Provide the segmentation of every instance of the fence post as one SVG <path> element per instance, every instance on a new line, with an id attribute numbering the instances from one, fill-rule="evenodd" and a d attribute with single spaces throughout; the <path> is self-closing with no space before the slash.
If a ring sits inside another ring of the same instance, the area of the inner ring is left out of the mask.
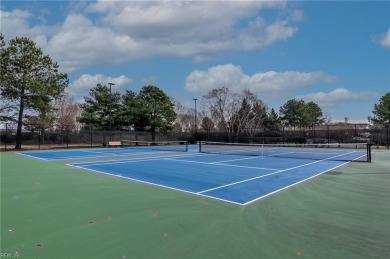
<path id="1" fill-rule="evenodd" d="M 327 139 L 328 145 L 330 142 L 330 138 L 329 125 L 327 125 Z"/>
<path id="2" fill-rule="evenodd" d="M 41 148 L 41 131 L 39 128 L 38 133 L 38 145 L 40 151 Z"/>
<path id="3" fill-rule="evenodd" d="M 5 133 L 5 151 L 7 151 L 7 147 L 8 137 L 8 123 L 6 123 L 5 126 L 6 126 Z"/>
<path id="4" fill-rule="evenodd" d="M 389 149 L 389 124 L 387 124 L 386 129 L 386 137 L 387 135 L 386 139 L 388 139 L 386 141 L 387 149 Z"/>
<path id="5" fill-rule="evenodd" d="M 91 149 L 93 146 L 93 140 L 92 131 L 92 127 L 90 124 L 89 129 L 90 139 Z"/>
<path id="6" fill-rule="evenodd" d="M 69 126 L 67 126 L 66 130 L 67 136 L 66 134 L 66 138 L 67 142 L 66 140 L 67 145 L 67 149 L 69 149 Z"/>

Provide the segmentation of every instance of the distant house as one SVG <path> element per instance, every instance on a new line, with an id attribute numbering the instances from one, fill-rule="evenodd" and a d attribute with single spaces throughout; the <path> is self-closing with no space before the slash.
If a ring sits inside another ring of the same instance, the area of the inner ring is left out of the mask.
<path id="1" fill-rule="evenodd" d="M 366 130 L 370 130 L 372 127 L 372 125 L 368 123 L 351 123 L 341 122 L 338 122 L 334 123 L 326 123 L 315 125 L 314 129 L 317 130 L 360 130 L 358 131 Z"/>

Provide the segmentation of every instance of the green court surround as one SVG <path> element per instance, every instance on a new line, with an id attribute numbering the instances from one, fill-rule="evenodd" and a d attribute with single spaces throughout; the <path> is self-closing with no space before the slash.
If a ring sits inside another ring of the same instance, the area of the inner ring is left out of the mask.
<path id="1" fill-rule="evenodd" d="M 46 162 L 20 156 L 14 153 L 1 153 L 1 255 L 25 258 L 227 258 L 390 258 L 390 151 L 374 151 L 372 163 L 351 163 L 247 206 L 240 206 L 122 179 L 72 168 L 65 165 L 66 161 L 56 162 Z"/>

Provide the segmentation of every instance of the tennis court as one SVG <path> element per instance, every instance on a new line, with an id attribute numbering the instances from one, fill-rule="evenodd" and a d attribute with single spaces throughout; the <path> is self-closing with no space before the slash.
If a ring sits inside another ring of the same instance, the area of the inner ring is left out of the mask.
<path id="1" fill-rule="evenodd" d="M 150 144 L 140 147 L 138 141 L 136 146 L 131 144 L 132 148 L 102 149 L 90 151 L 80 150 L 58 152 L 30 152 L 21 154 L 48 160 L 83 158 L 106 156 L 116 156 L 141 154 L 148 155 L 158 152 L 164 151 L 164 156 L 155 158 L 143 158 L 121 159 L 87 162 L 71 163 L 70 166 L 162 187 L 241 205 L 246 205 L 284 189 L 341 166 L 349 161 L 367 157 L 367 144 L 362 144 L 362 148 L 356 150 L 356 145 L 347 149 L 334 148 L 330 149 L 316 148 L 307 145 L 303 147 L 277 146 L 268 147 L 264 149 L 264 145 L 252 145 L 220 143 L 204 143 L 198 147 L 202 153 L 196 153 L 196 147 L 192 147 L 190 154 L 178 155 L 169 155 L 169 151 L 188 151 L 188 147 L 182 143 L 178 145 L 151 146 Z"/>
<path id="2" fill-rule="evenodd" d="M 389 169 L 390 153 L 386 151 L 375 151 L 372 163 L 358 162 L 349 163 L 337 150 L 327 154 L 327 158 L 310 157 L 306 159 L 294 157 L 275 157 L 282 154 L 280 149 L 268 153 L 264 150 L 249 149 L 255 154 L 238 155 L 231 149 L 213 147 L 214 151 L 207 151 L 206 144 L 201 154 L 198 146 L 188 146 L 188 152 L 179 152 L 118 148 L 29 152 L 1 154 L 1 251 L 4 255 L 25 258 L 270 258 L 387 258 L 390 254 L 389 246 L 390 232 L 388 221 L 390 214 Z M 343 153 L 360 159 L 361 151 L 350 148 Z M 291 156 L 292 148 L 288 150 L 282 156 Z M 304 149 L 303 153 L 314 153 L 309 149 Z M 256 152 L 262 152 L 263 156 L 259 156 Z"/>
<path id="3" fill-rule="evenodd" d="M 140 155 L 161 154 L 161 152 L 188 152 L 188 143 L 184 141 L 170 141 L 169 143 L 165 142 L 154 142 L 157 146 L 150 146 L 150 142 L 140 141 L 122 141 L 122 148 L 101 148 L 81 149 L 59 150 L 55 151 L 51 150 L 45 151 L 33 151 L 19 152 L 19 154 L 30 157 L 48 161 L 57 160 L 79 159 L 83 159 L 104 157 L 131 156 Z"/>

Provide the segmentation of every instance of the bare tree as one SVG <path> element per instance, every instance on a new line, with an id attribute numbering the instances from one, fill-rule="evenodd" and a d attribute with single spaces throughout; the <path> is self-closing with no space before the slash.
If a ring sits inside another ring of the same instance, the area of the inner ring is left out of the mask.
<path id="1" fill-rule="evenodd" d="M 261 100 L 256 95 L 256 94 L 245 88 L 240 94 L 230 92 L 228 88 L 225 87 L 211 90 L 208 94 L 203 97 L 207 107 L 209 108 L 211 117 L 219 130 L 225 131 L 228 135 L 229 141 L 234 141 L 234 138 L 244 135 L 252 136 L 264 128 L 264 123 L 267 117 L 267 108 Z"/>
<path id="2" fill-rule="evenodd" d="M 235 129 L 237 136 L 244 135 L 253 136 L 257 132 L 258 132 L 264 128 L 264 123 L 267 117 L 267 108 L 263 103 L 254 93 L 247 89 L 244 89 L 240 96 L 241 102 L 241 106 L 236 115 L 235 122 Z"/>
<path id="3" fill-rule="evenodd" d="M 193 116 L 190 111 L 190 108 L 187 107 L 175 99 L 173 102 L 174 102 L 175 111 L 177 115 L 175 124 L 175 128 L 177 131 L 186 132 L 190 132 L 193 127 L 193 120 L 194 120 Z"/>
<path id="4" fill-rule="evenodd" d="M 175 109 L 177 116 L 175 124 L 175 128 L 177 131 L 190 132 L 194 133 L 195 132 L 195 128 L 200 129 L 201 127 L 201 122 L 206 115 L 206 113 L 202 110 L 197 110 L 197 122 L 196 120 L 197 125 L 195 125 L 195 110 L 193 107 L 189 107 L 184 105 L 178 101 L 174 100 Z"/>
<path id="5" fill-rule="evenodd" d="M 78 125 L 77 118 L 80 115 L 81 111 L 78 104 L 74 101 L 74 99 L 67 94 L 58 99 L 56 104 L 57 108 L 57 116 L 56 125 L 58 129 L 62 131 L 65 130 L 76 130 Z"/>
<path id="6" fill-rule="evenodd" d="M 229 141 L 233 140 L 234 133 L 234 129 L 236 122 L 237 118 L 237 113 L 240 107 L 240 98 L 239 94 L 231 93 L 227 87 L 223 87 L 218 89 L 213 89 L 206 95 L 202 97 L 208 107 L 210 111 L 211 116 L 217 124 L 219 129 L 225 131 L 228 135 Z"/>

